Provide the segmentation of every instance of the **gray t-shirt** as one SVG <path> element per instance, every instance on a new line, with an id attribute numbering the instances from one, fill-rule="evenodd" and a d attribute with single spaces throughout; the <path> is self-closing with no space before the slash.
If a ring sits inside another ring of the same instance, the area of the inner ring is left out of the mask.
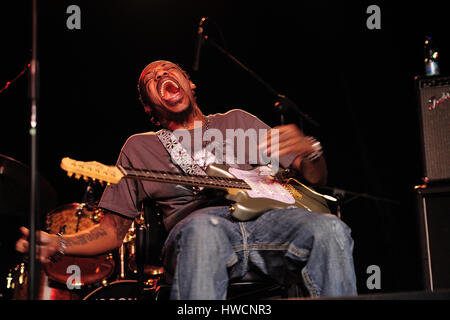
<path id="1" fill-rule="evenodd" d="M 131 179 L 122 179 L 118 184 L 107 186 L 99 203 L 99 207 L 129 217 L 134 218 L 139 214 L 144 200 L 149 199 L 157 204 L 162 214 L 165 227 L 168 231 L 178 222 L 190 213 L 202 208 L 224 204 L 222 197 L 213 197 L 210 190 L 204 189 L 200 192 L 194 192 L 192 187 L 173 184 Z M 257 132 L 256 138 L 261 133 L 271 128 L 254 116 L 240 109 L 234 109 L 222 114 L 207 115 L 208 126 L 203 129 L 216 134 L 213 139 L 205 138 L 201 139 L 213 144 L 203 148 L 194 145 L 194 130 L 185 130 L 191 138 L 190 144 L 183 138 L 181 142 L 187 150 L 190 148 L 192 158 L 203 168 L 212 162 L 226 163 L 233 167 L 246 170 L 251 169 L 253 165 L 261 164 L 262 159 L 254 154 L 257 146 L 247 141 L 244 149 L 240 148 L 239 140 L 243 134 Z M 118 159 L 117 165 L 139 169 L 166 171 L 178 173 L 183 171 L 173 162 L 171 157 L 157 136 L 155 132 L 132 135 L 123 146 Z M 295 156 L 289 155 L 280 158 L 280 167 L 285 168 L 289 167 Z M 223 139 L 217 139 L 217 134 L 222 135 Z M 221 155 L 219 151 L 226 153 Z"/>

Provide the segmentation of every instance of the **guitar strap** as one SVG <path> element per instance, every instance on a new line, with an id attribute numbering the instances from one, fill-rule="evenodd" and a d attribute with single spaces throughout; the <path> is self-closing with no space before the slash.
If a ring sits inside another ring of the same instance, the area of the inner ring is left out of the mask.
<path id="1" fill-rule="evenodd" d="M 172 131 L 165 129 L 161 129 L 156 134 L 170 156 L 173 162 L 179 166 L 186 174 L 199 175 L 205 176 L 207 175 L 200 165 L 198 165 L 189 153 L 185 149 L 178 139 L 173 133 Z M 225 197 L 221 196 L 217 197 L 217 190 L 214 190 L 214 193 L 206 194 L 206 199 L 202 198 L 197 202 L 193 202 L 181 209 L 190 212 L 201 207 L 206 207 L 208 203 L 212 206 L 223 205 L 229 205 L 229 201 Z M 205 189 L 205 187 L 192 186 L 192 191 L 194 195 Z"/>
<path id="2" fill-rule="evenodd" d="M 193 175 L 207 175 L 203 169 L 197 164 L 185 149 L 171 130 L 161 129 L 156 134 L 159 139 L 171 157 L 172 161 L 180 167 L 186 174 Z"/>

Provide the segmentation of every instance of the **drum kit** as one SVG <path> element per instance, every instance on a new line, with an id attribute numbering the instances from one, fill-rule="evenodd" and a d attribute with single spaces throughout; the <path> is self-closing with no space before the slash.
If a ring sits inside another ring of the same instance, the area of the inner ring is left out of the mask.
<path id="1" fill-rule="evenodd" d="M 50 262 L 40 268 L 38 300 L 117 300 L 160 299 L 165 293 L 160 290 L 163 286 L 164 269 L 160 266 L 147 265 L 139 266 L 137 255 L 138 251 L 137 229 L 145 230 L 145 220 L 143 212 L 133 222 L 120 247 L 116 250 L 95 256 L 57 256 Z M 89 228 L 99 223 L 103 218 L 104 212 L 90 196 L 87 202 L 66 204 L 49 211 L 45 215 L 45 231 L 51 234 L 72 234 Z M 27 183 L 26 176 L 26 166 L 11 158 L 0 155 L 0 209 L 6 212 L 17 211 L 26 198 L 26 192 L 14 190 L 13 180 L 20 181 L 14 185 L 23 187 Z M 27 256 L 9 268 L 2 282 L 3 298 L 13 300 L 26 300 L 28 296 L 28 283 Z M 48 182 L 43 182 L 39 191 L 46 198 L 50 198 L 54 192 Z"/>

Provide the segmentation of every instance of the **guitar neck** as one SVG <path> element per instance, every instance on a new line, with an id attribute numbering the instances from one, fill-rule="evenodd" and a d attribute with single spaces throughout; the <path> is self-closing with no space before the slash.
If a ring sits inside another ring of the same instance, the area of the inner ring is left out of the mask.
<path id="1" fill-rule="evenodd" d="M 124 174 L 124 178 L 144 180 L 176 184 L 188 185 L 220 189 L 234 188 L 239 189 L 252 189 L 244 180 L 234 178 L 216 177 L 205 175 L 206 176 L 198 175 L 192 175 L 181 173 L 177 173 L 161 171 L 140 169 L 118 166 L 121 172 Z"/>

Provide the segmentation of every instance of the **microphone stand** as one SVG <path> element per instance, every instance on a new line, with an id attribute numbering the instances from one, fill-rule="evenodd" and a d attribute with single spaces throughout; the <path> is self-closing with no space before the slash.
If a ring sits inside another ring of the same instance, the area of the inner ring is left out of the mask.
<path id="1" fill-rule="evenodd" d="M 30 77 L 29 81 L 30 85 L 30 90 L 29 92 L 31 104 L 30 134 L 31 140 L 31 171 L 30 204 L 30 210 L 29 215 L 30 219 L 29 252 L 29 270 L 28 293 L 28 300 L 35 300 L 37 296 L 39 282 L 38 284 L 39 267 L 36 262 L 36 252 L 37 254 L 36 245 L 39 241 L 36 236 L 37 224 L 38 187 L 37 184 L 37 155 L 38 151 L 37 144 L 37 111 L 38 93 L 39 89 L 38 85 L 39 77 L 39 68 L 37 56 L 37 0 L 32 0 L 32 57 L 30 67 Z"/>
<path id="2" fill-rule="evenodd" d="M 294 102 L 284 95 L 279 93 L 270 85 L 257 74 L 252 70 L 246 66 L 226 50 L 211 39 L 206 35 L 202 38 L 208 41 L 211 45 L 222 53 L 239 66 L 248 73 L 266 88 L 268 92 L 275 96 L 279 100 L 275 103 L 275 107 L 280 111 L 281 115 L 281 124 L 284 125 L 284 115 L 289 109 L 295 112 L 299 118 L 300 124 L 302 119 L 304 119 L 317 128 L 320 126 L 318 122 L 314 120 L 307 114 L 302 111 Z"/>

